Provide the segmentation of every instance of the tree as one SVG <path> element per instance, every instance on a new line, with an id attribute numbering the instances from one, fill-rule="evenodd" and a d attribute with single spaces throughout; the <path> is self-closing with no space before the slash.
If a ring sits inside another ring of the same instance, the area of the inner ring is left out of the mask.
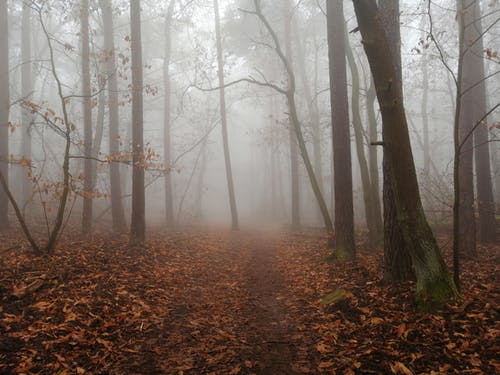
<path id="1" fill-rule="evenodd" d="M 471 256 L 476 254 L 476 239 L 474 205 L 473 166 L 473 139 L 471 136 L 474 124 L 474 92 L 471 88 L 474 84 L 474 73 L 473 52 L 469 45 L 468 40 L 472 40 L 474 24 L 473 6 L 474 0 L 457 0 L 457 10 L 460 32 L 463 35 L 460 42 L 463 53 L 459 53 L 462 65 L 461 73 L 457 78 L 461 81 L 458 95 L 460 99 L 459 126 L 459 142 L 462 146 L 458 153 L 458 171 L 459 175 L 458 179 L 460 203 L 458 213 L 460 217 L 458 228 L 460 238 L 459 247 L 459 253 L 463 256 Z"/>
<path id="2" fill-rule="evenodd" d="M 114 232 L 121 232 L 125 230 L 126 226 L 125 215 L 122 200 L 119 163 L 115 160 L 117 159 L 120 151 L 119 126 L 118 90 L 115 55 L 112 8 L 112 0 L 99 0 L 99 4 L 102 11 L 104 38 L 104 45 L 106 56 L 106 71 L 108 90 L 109 122 L 109 139 L 110 167 L 111 211 Z"/>
<path id="3" fill-rule="evenodd" d="M 491 173 L 489 140 L 487 118 L 483 118 L 487 112 L 486 81 L 485 75 L 484 60 L 483 30 L 481 19 L 481 9 L 479 0 L 475 0 L 471 5 L 472 19 L 473 23 L 470 28 L 470 39 L 463 42 L 472 43 L 470 46 L 472 53 L 470 63 L 473 64 L 472 70 L 476 86 L 473 91 L 474 107 L 473 106 L 474 114 L 473 126 L 475 127 L 474 136 L 475 165 L 476 169 L 476 178 L 479 225 L 479 240 L 483 243 L 493 243 L 496 239 L 495 204 L 493 194 L 493 185 Z"/>
<path id="4" fill-rule="evenodd" d="M 392 172 L 384 146 L 383 167 L 383 194 L 384 216 L 384 279 L 388 282 L 396 282 L 413 278 L 413 272 L 409 250 L 406 246 L 404 238 L 397 215 L 394 187 Z M 381 0 L 379 6 L 384 22 L 385 29 L 392 53 L 392 57 L 397 81 L 402 82 L 402 74 L 400 44 L 399 0 Z"/>
<path id="5" fill-rule="evenodd" d="M 362 37 L 363 44 L 374 80 L 383 122 L 383 140 L 384 152 L 391 172 L 397 218 L 405 243 L 410 255 L 417 282 L 416 297 L 420 308 L 425 310 L 440 306 L 459 294 L 450 276 L 430 227 L 425 217 L 420 196 L 409 136 L 404 104 L 402 87 L 390 42 L 383 27 L 383 19 L 376 4 L 370 0 L 353 0 L 358 24 Z"/>
<path id="6" fill-rule="evenodd" d="M 378 245 L 381 239 L 382 229 L 382 224 L 380 208 L 380 204 L 375 201 L 379 201 L 378 193 L 373 195 L 372 180 L 370 173 L 369 168 L 365 153 L 364 131 L 361 118 L 360 101 L 360 81 L 358 68 L 349 41 L 347 30 L 345 30 L 346 50 L 346 54 L 351 73 L 352 87 L 351 100 L 352 102 L 351 107 L 353 119 L 353 126 L 355 138 L 357 157 L 360 169 L 366 220 L 368 231 L 368 242 L 370 246 L 374 246 Z"/>
<path id="7" fill-rule="evenodd" d="M 327 28 L 330 83 L 330 97 L 332 120 L 332 136 L 334 172 L 335 220 L 335 249 L 337 253 L 337 258 L 344 258 L 355 259 L 355 254 L 352 181 L 351 156 L 349 126 L 349 111 L 347 95 L 345 40 L 343 10 L 343 1 L 327 1 Z"/>
<path id="8" fill-rule="evenodd" d="M 253 78 L 245 78 L 235 81 L 229 84 L 236 84 L 240 82 L 248 82 L 260 86 L 271 88 L 282 95 L 286 97 L 288 106 L 290 123 L 296 138 L 298 148 L 307 173 L 309 178 L 310 183 L 324 221 L 325 228 L 329 236 L 328 245 L 333 247 L 333 241 L 331 241 L 333 233 L 333 225 L 323 196 L 316 178 L 306 145 L 302 131 L 302 127 L 299 119 L 295 100 L 296 80 L 292 67 L 283 50 L 277 34 L 263 13 L 259 0 L 253 0 L 255 11 L 244 10 L 245 13 L 252 14 L 259 18 L 272 40 L 272 44 L 273 48 L 284 68 L 288 83 L 286 89 L 268 81 L 259 81 Z"/>
<path id="9" fill-rule="evenodd" d="M 382 213 L 380 197 L 380 189 L 378 164 L 378 148 L 371 146 L 368 151 L 369 166 L 371 186 L 371 193 L 375 216 L 377 221 L 376 226 L 379 233 L 379 238 L 383 240 L 383 230 Z M 377 120 L 375 110 L 376 93 L 372 77 L 368 71 L 369 81 L 370 82 L 366 97 L 366 109 L 368 124 L 368 138 L 371 143 L 377 141 Z"/>
<path id="10" fill-rule="evenodd" d="M 299 162 L 298 147 L 294 130 L 293 128 L 293 124 L 289 123 L 289 138 L 290 160 L 291 192 L 291 226 L 292 230 L 298 230 L 300 227 L 300 192 L 299 169 Z M 293 72 L 292 40 L 291 36 L 292 30 L 292 18 L 293 16 L 290 5 L 290 0 L 286 0 L 283 2 L 284 35 L 284 40 L 285 48 L 284 55 Z M 293 90 L 295 91 L 295 79 L 291 82 L 290 77 L 288 80 L 289 91 L 294 84 Z M 290 122 L 293 120 L 289 117 Z"/>
<path id="11" fill-rule="evenodd" d="M 218 0 L 214 0 L 214 6 L 215 26 L 217 50 L 218 73 L 219 87 L 219 93 L 221 121 L 224 157 L 230 207 L 232 222 L 232 230 L 238 230 L 239 228 L 237 210 L 235 196 L 233 180 L 228 137 L 225 97 L 224 80 L 224 66 L 222 52 L 222 41 L 220 29 L 220 21 Z"/>
<path id="12" fill-rule="evenodd" d="M 92 219 L 93 185 L 92 177 L 93 173 L 92 148 L 92 105 L 90 75 L 90 59 L 89 36 L 89 0 L 81 0 L 81 29 L 80 34 L 82 55 L 81 57 L 82 79 L 83 114 L 84 136 L 84 180 L 83 203 L 82 230 L 83 234 L 87 234 L 91 231 L 92 225 Z"/>
<path id="13" fill-rule="evenodd" d="M 31 44 L 31 7 L 25 2 L 23 2 L 22 15 L 21 56 L 22 58 L 21 79 L 21 94 L 24 101 L 30 100 L 32 96 L 33 85 L 32 81 Z M 33 121 L 33 117 L 30 110 L 22 108 L 22 157 L 31 164 L 31 128 Z M 29 169 L 23 174 L 22 185 L 22 204 L 25 205 L 31 199 L 32 191 L 32 182 L 29 176 L 31 171 Z"/>
<path id="14" fill-rule="evenodd" d="M 130 0 L 131 40 L 132 85 L 132 160 L 133 164 L 132 181 L 132 208 L 130 234 L 130 240 L 132 244 L 141 244 L 145 239 L 145 189 L 144 182 L 145 178 L 143 130 L 143 77 L 141 23 L 141 11 L 140 0 Z"/>
<path id="15" fill-rule="evenodd" d="M 320 114 L 319 111 L 317 90 L 318 82 L 318 61 L 319 57 L 316 37 L 315 23 L 316 19 L 312 20 L 311 25 L 314 31 L 313 40 L 315 49 L 314 54 L 314 58 L 313 85 L 308 78 L 308 74 L 306 69 L 308 65 L 306 62 L 307 55 L 305 50 L 307 39 L 301 35 L 297 33 L 298 29 L 296 18 L 291 17 L 289 1 L 286 1 L 285 26 L 285 38 L 290 39 L 290 51 L 291 49 L 291 32 L 286 31 L 290 28 L 290 23 L 293 18 L 293 32 L 297 35 L 296 42 L 297 51 L 296 56 L 297 57 L 298 77 L 300 79 L 306 106 L 310 123 L 312 142 L 313 160 L 314 172 L 320 186 L 320 190 L 324 193 L 323 184 L 322 160 Z M 291 59 L 290 53 L 286 55 Z M 321 215 L 318 208 L 317 214 Z"/>
<path id="16" fill-rule="evenodd" d="M 0 1 L 0 49 L 3 53 L 0 53 L 0 172 L 7 185 L 9 180 L 9 114 L 10 106 L 9 83 L 9 58 L 8 27 L 8 6 L 7 1 Z M 0 187 L 0 231 L 9 226 L 8 209 L 9 204 L 7 192 L 3 187 Z"/>
<path id="17" fill-rule="evenodd" d="M 166 223 L 167 227 L 172 227 L 174 224 L 173 199 L 172 184 L 172 174 L 170 169 L 171 159 L 171 85 L 170 70 L 172 37 L 171 36 L 171 26 L 174 8 L 175 4 L 175 0 L 170 0 L 165 18 L 165 41 L 164 72 L 163 78 L 164 82 L 164 156 L 166 172 L 165 177 L 165 203 Z"/>

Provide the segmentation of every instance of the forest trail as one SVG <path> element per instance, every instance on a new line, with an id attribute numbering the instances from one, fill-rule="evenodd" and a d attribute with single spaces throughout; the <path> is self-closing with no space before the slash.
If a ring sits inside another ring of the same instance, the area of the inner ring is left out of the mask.
<path id="1" fill-rule="evenodd" d="M 248 341 L 251 346 L 248 354 L 257 362 L 256 366 L 261 374 L 293 374 L 297 373 L 293 368 L 296 344 L 293 340 L 297 333 L 285 306 L 282 302 L 288 298 L 287 292 L 277 264 L 279 260 L 276 254 L 276 239 L 267 234 L 255 234 L 255 240 L 248 250 L 251 254 L 246 266 L 247 283 L 246 285 L 249 295 L 244 311 L 246 316 Z"/>
<path id="2" fill-rule="evenodd" d="M 418 315 L 414 310 L 412 283 L 391 288 L 382 283 L 382 265 L 380 252 L 360 252 L 357 263 L 333 264 L 319 262 L 327 253 L 325 238 L 316 232 L 292 233 L 209 231 L 198 230 L 165 234 L 161 232 L 150 233 L 145 247 L 131 250 L 127 236 L 96 234 L 91 242 L 75 233 L 68 233 L 55 253 L 44 257 L 34 257 L 27 248 L 0 252 L 0 374 L 30 373 L 47 374 L 71 373 L 112 374 L 238 375 L 267 374 L 395 373 L 466 372 L 499 373 L 495 332 L 498 327 L 498 282 L 490 276 L 497 271 L 499 246 L 483 247 L 477 260 L 464 261 L 464 303 L 459 301 L 441 314 Z M 344 300 L 329 306 L 321 304 L 321 297 L 339 289 L 348 291 Z M 19 237 L 0 236 L 7 250 L 20 242 Z"/>

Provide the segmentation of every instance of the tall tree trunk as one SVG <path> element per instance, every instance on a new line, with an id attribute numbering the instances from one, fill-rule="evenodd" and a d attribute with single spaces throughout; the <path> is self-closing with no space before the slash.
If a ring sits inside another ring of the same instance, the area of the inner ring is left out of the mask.
<path id="1" fill-rule="evenodd" d="M 130 235 L 130 241 L 134 244 L 141 244 L 145 239 L 145 216 L 144 155 L 143 126 L 143 77 L 141 25 L 141 11 L 140 0 L 130 0 L 131 36 L 132 90 L 132 143 L 133 161 L 132 184 L 132 209 Z"/>
<path id="2" fill-rule="evenodd" d="M 319 111 L 317 103 L 317 95 L 312 95 L 311 87 L 306 70 L 305 52 L 304 51 L 303 40 L 299 37 L 296 43 L 297 48 L 298 66 L 298 73 L 304 92 L 304 97 L 310 120 L 311 126 L 314 171 L 321 191 L 323 192 L 323 179 L 321 157 L 321 131 L 320 126 Z M 315 70 L 314 75 L 316 81 L 317 73 L 317 51 L 315 51 Z M 297 30 L 297 26 L 295 21 L 293 27 L 295 33 Z M 316 214 L 321 215 L 319 208 Z"/>
<path id="3" fill-rule="evenodd" d="M 371 187 L 371 194 L 372 198 L 376 230 L 378 234 L 379 242 L 383 239 L 383 230 L 382 213 L 380 197 L 380 189 L 378 163 L 378 150 L 376 146 L 370 146 L 368 154 L 369 156 L 369 164 Z M 374 107 L 376 99 L 376 93 L 373 80 L 370 74 L 370 85 L 367 93 L 366 102 L 366 107 L 368 122 L 368 135 L 370 142 L 375 142 L 377 139 L 377 121 Z"/>
<path id="4" fill-rule="evenodd" d="M 97 159 L 101 150 L 102 141 L 104 132 L 105 104 L 105 90 L 104 92 L 105 85 L 103 84 L 100 88 L 101 91 L 98 96 L 98 106 L 96 118 L 96 128 L 94 138 L 92 144 L 92 175 L 93 187 L 94 189 L 97 182 L 97 163 Z"/>
<path id="5" fill-rule="evenodd" d="M 92 105 L 90 75 L 90 59 L 89 36 L 89 0 L 81 0 L 81 28 L 80 33 L 82 57 L 81 56 L 82 78 L 83 116 L 84 134 L 84 180 L 83 203 L 82 230 L 83 234 L 87 234 L 91 232 L 92 224 L 92 212 L 93 192 L 92 169 L 93 163 L 91 159 L 92 155 Z"/>
<path id="6" fill-rule="evenodd" d="M 378 99 L 383 121 L 384 151 L 391 172 L 397 217 L 407 249 L 410 254 L 417 281 L 417 302 L 422 309 L 431 309 L 444 303 L 458 294 L 455 286 L 449 274 L 430 227 L 426 220 L 421 202 L 416 173 L 409 136 L 403 98 L 402 82 L 398 78 L 398 68 L 393 55 L 386 52 L 394 50 L 383 26 L 383 21 L 375 3 L 371 0 L 353 0 L 355 10 L 363 40 L 363 44 L 375 82 Z"/>
<path id="7" fill-rule="evenodd" d="M 116 68 L 116 61 L 114 41 L 113 16 L 112 13 L 112 0 L 99 0 L 100 7 L 102 11 L 104 34 L 104 45 L 106 56 L 106 74 L 108 83 L 109 121 L 109 136 L 110 170 L 111 208 L 113 227 L 114 232 L 123 232 L 126 228 L 126 222 L 122 198 L 122 194 L 120 174 L 120 164 L 115 159 L 119 156 L 120 150 L 119 116 L 118 99 L 118 88 Z"/>
<path id="8" fill-rule="evenodd" d="M 352 85 L 351 101 L 352 101 L 351 107 L 352 111 L 357 157 L 360 169 L 365 210 L 365 215 L 368 231 L 368 242 L 371 247 L 376 246 L 380 239 L 381 234 L 378 230 L 377 225 L 377 220 L 375 211 L 369 171 L 367 160 L 365 154 L 365 148 L 363 134 L 364 132 L 361 118 L 360 105 L 360 81 L 358 68 L 351 48 L 349 42 L 347 31 L 344 26 L 346 45 L 346 54 L 351 73 Z"/>
<path id="9" fill-rule="evenodd" d="M 461 102 L 459 128 L 459 143 L 463 145 L 459 151 L 459 166 L 458 170 L 459 196 L 460 201 L 459 210 L 460 222 L 458 229 L 460 237 L 459 248 L 459 254 L 463 256 L 474 256 L 476 253 L 476 239 L 474 205 L 473 164 L 473 137 L 470 136 L 474 125 L 474 90 L 470 90 L 474 83 L 474 61 L 473 52 L 469 43 L 473 40 L 474 16 L 473 12 L 474 0 L 457 0 L 457 14 L 460 14 L 459 21 L 459 27 L 462 28 L 463 36 L 462 74 L 457 78 L 461 80 L 461 90 L 459 94 Z"/>
<path id="10" fill-rule="evenodd" d="M 165 45 L 164 68 L 164 141 L 164 153 L 165 167 L 167 170 L 165 176 L 165 202 L 166 224 L 167 227 L 174 227 L 174 222 L 172 180 L 171 161 L 171 152 L 172 148 L 171 141 L 171 80 L 170 75 L 171 47 L 172 43 L 171 34 L 171 27 L 174 5 L 175 7 L 175 0 L 170 0 L 165 19 Z"/>
<path id="11" fill-rule="evenodd" d="M 217 53 L 218 69 L 220 108 L 222 133 L 226 175 L 228 187 L 228 191 L 232 222 L 232 230 L 238 230 L 239 228 L 238 217 L 237 210 L 233 180 L 228 137 L 225 99 L 224 80 L 224 66 L 222 52 L 222 44 L 220 26 L 220 21 L 218 0 L 214 0 L 215 26 L 216 35 Z"/>
<path id="12" fill-rule="evenodd" d="M 328 246 L 332 244 L 330 240 L 333 230 L 333 228 L 326 204 L 318 184 L 308 152 L 302 132 L 302 127 L 298 117 L 295 101 L 296 81 L 292 67 L 282 48 L 276 33 L 262 12 L 259 0 L 254 0 L 255 11 L 254 13 L 262 22 L 273 40 L 274 45 L 274 49 L 285 69 L 288 81 L 286 90 L 275 85 L 265 84 L 264 85 L 272 87 L 277 91 L 286 96 L 287 100 L 287 104 L 290 112 L 289 114 L 291 125 L 297 141 L 297 145 L 299 150 L 307 172 L 310 184 L 323 217 L 325 228 L 329 236 Z"/>
<path id="13" fill-rule="evenodd" d="M 9 181 L 9 114 L 10 104 L 9 81 L 9 54 L 8 31 L 8 6 L 7 1 L 0 1 L 0 51 L 3 51 L 0 54 L 0 172 L 7 185 Z M 0 231 L 9 226 L 8 211 L 9 202 L 6 191 L 0 186 Z"/>
<path id="14" fill-rule="evenodd" d="M 351 156 L 349 125 L 349 114 L 347 92 L 346 62 L 343 5 L 342 1 L 327 1 L 327 30 L 329 58 L 330 86 L 330 96 L 332 119 L 332 137 L 334 168 L 335 221 L 335 250 L 339 259 L 345 258 L 354 259 L 356 254 L 354 235 L 353 199 Z"/>
<path id="15" fill-rule="evenodd" d="M 394 188 L 394 179 L 387 155 L 387 147 L 384 145 L 383 168 L 383 192 L 384 214 L 384 279 L 388 282 L 393 282 L 411 279 L 413 275 L 409 250 L 406 245 L 400 223 L 397 216 L 396 199 Z M 380 0 L 380 10 L 383 18 L 388 41 L 390 43 L 392 60 L 395 70 L 396 77 L 393 78 L 402 84 L 402 74 L 400 44 L 399 7 L 399 0 Z M 385 143 L 385 133 L 383 135 Z"/>
<path id="16" fill-rule="evenodd" d="M 422 77 L 422 100 L 421 105 L 422 127 L 423 167 L 424 183 L 429 183 L 431 158 L 430 155 L 429 128 L 428 103 L 429 85 L 429 59 L 427 53 L 423 53 L 421 57 Z"/>
<path id="17" fill-rule="evenodd" d="M 300 217 L 300 192 L 299 169 L 299 158 L 296 138 L 292 122 L 289 126 L 290 165 L 291 179 L 291 226 L 292 230 L 299 230 L 301 222 Z M 285 0 L 283 12 L 284 16 L 284 28 L 285 50 L 285 56 L 292 69 L 293 66 L 293 62 L 291 36 L 291 25 L 292 15 L 290 3 L 290 0 Z"/>
<path id="18" fill-rule="evenodd" d="M 473 16 L 474 23 L 471 29 L 472 33 L 472 37 L 475 42 L 472 46 L 472 57 L 474 77 L 473 81 L 477 85 L 473 91 L 473 98 L 475 98 L 473 127 L 481 121 L 482 122 L 476 129 L 474 133 L 474 142 L 478 209 L 479 219 L 479 240 L 483 243 L 495 243 L 496 237 L 495 204 L 493 194 L 493 185 L 491 173 L 490 160 L 489 137 L 488 133 L 487 118 L 481 120 L 487 112 L 485 72 L 483 57 L 483 45 L 480 2 L 476 0 L 474 1 Z"/>
<path id="19" fill-rule="evenodd" d="M 30 101 L 32 97 L 33 83 L 32 84 L 31 41 L 31 8 L 27 3 L 23 2 L 22 17 L 21 53 L 22 57 L 21 77 L 22 93 L 21 93 L 23 100 Z M 29 109 L 23 108 L 22 111 L 22 157 L 31 163 L 31 126 L 33 122 L 33 116 Z M 30 178 L 31 170 L 28 166 L 23 174 L 22 183 L 22 204 L 26 205 L 31 198 L 33 190 L 33 184 Z"/>

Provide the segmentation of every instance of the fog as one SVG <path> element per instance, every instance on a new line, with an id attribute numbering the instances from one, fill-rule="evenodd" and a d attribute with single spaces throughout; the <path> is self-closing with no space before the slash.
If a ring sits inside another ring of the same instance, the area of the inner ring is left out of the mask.
<path id="1" fill-rule="evenodd" d="M 30 22 L 31 59 L 24 62 L 22 54 L 23 0 L 8 1 L 8 52 L 10 71 L 9 186 L 28 219 L 35 226 L 52 219 L 59 206 L 65 141 L 61 134 L 63 110 L 51 66 L 53 61 L 62 87 L 69 118 L 72 125 L 70 158 L 71 190 L 65 216 L 73 225 L 80 225 L 83 196 L 90 194 L 93 200 L 93 227 L 111 229 L 109 161 L 119 159 L 122 197 L 128 224 L 130 220 L 132 186 L 131 147 L 131 117 L 132 83 L 129 2 L 112 1 L 115 51 L 104 49 L 102 10 L 98 1 L 90 1 L 90 64 L 93 143 L 101 143 L 94 165 L 97 170 L 93 192 L 84 191 L 84 139 L 81 59 L 80 1 L 25 1 L 31 9 Z M 147 161 L 145 171 L 147 228 L 165 228 L 165 174 L 171 176 L 174 220 L 176 227 L 216 225 L 230 228 L 231 218 L 222 138 L 217 56 L 213 1 L 175 1 L 169 22 L 168 1 L 142 0 L 142 33 L 144 144 Z M 269 32 L 255 14 L 253 1 L 219 1 L 228 137 L 236 205 L 241 227 L 269 227 L 287 229 L 291 224 L 291 190 L 289 128 L 289 109 L 284 95 L 266 84 L 286 88 L 289 80 Z M 456 74 L 458 50 L 458 32 L 454 2 L 445 0 L 432 3 L 432 31 L 426 1 L 401 1 L 401 47 L 405 101 L 414 156 L 425 210 L 431 221 L 449 221 L 451 216 L 453 157 L 453 128 L 456 87 L 448 67 Z M 317 1 L 291 1 L 288 11 L 284 1 L 261 1 L 262 12 L 275 32 L 283 50 L 287 42 L 285 28 L 289 27 L 290 49 L 287 56 L 295 74 L 298 117 L 310 156 L 319 155 L 320 170 L 314 170 L 331 214 L 333 205 L 331 113 L 329 91 L 329 66 L 325 10 Z M 364 151 L 377 147 L 381 195 L 382 149 L 369 143 L 381 140 L 381 120 L 377 104 L 378 137 L 371 140 L 368 134 L 367 94 L 371 78 L 351 2 L 345 2 L 346 30 L 360 76 L 360 111 L 362 122 Z M 487 95 L 490 109 L 498 103 L 500 88 L 497 51 L 499 44 L 498 1 L 483 1 L 484 50 L 490 51 L 484 58 Z M 109 58 L 115 58 L 118 89 L 120 155 L 110 155 L 109 136 L 108 76 L 104 66 Z M 303 228 L 324 226 L 302 159 L 299 158 L 300 223 Z M 356 228 L 362 232 L 366 226 L 361 180 L 354 133 L 351 126 L 354 209 Z M 498 203 L 500 196 L 500 157 L 497 110 L 488 118 L 492 177 Z M 165 71 L 170 83 L 170 149 L 165 151 Z M 27 94 L 22 87 L 22 68 L 28 64 L 32 74 L 32 89 Z M 23 197 L 23 182 L 28 171 L 25 159 L 30 163 L 33 177 L 29 198 Z M 27 132 L 31 143 L 31 156 L 24 155 L 23 138 Z M 348 67 L 349 104 L 351 102 L 352 74 Z M 22 115 L 27 110 L 31 119 L 27 129 Z M 167 47 L 171 50 L 167 71 L 164 66 Z M 428 118 L 428 136 L 423 133 L 424 117 Z M 426 147 L 432 164 L 423 159 Z M 428 96 L 423 113 L 424 90 Z M 103 139 L 97 140 L 100 125 Z M 166 162 L 165 152 L 169 153 L 170 163 Z M 11 222 L 16 221 L 10 208 Z"/>

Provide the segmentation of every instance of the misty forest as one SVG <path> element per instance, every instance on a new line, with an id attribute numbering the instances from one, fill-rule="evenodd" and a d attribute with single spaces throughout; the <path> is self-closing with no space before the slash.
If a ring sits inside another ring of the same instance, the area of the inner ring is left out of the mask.
<path id="1" fill-rule="evenodd" d="M 500 1 L 491 0 L 0 0 L 0 374 L 491 374 L 500 373 L 499 336 L 500 116 Z"/>

